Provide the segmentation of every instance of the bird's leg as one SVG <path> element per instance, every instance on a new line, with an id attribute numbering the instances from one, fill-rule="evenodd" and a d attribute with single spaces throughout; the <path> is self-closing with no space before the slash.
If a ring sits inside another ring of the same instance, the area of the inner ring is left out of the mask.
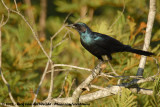
<path id="1" fill-rule="evenodd" d="M 109 60 L 108 56 L 106 55 L 104 55 L 102 56 L 103 62 L 108 62 Z"/>
<path id="2" fill-rule="evenodd" d="M 118 76 L 118 75 L 112 66 L 110 62 L 111 55 L 110 57 L 110 55 L 108 56 L 109 55 L 105 55 L 101 57 L 104 59 L 104 62 L 107 62 L 111 69 L 113 73 L 117 76 Z"/>

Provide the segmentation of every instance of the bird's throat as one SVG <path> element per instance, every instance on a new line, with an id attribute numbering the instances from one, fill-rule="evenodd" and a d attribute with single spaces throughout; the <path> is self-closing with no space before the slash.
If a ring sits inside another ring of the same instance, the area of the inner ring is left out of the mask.
<path id="1" fill-rule="evenodd" d="M 89 34 L 85 32 L 86 33 L 81 33 L 80 36 L 81 39 L 84 43 L 89 45 L 92 44 L 93 41 L 90 35 L 91 34 Z"/>

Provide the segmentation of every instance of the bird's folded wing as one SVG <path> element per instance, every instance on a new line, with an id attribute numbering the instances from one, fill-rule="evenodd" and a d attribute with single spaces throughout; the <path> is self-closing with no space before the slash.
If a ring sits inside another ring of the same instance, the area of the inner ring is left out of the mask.
<path id="1" fill-rule="evenodd" d="M 115 39 L 107 35 L 97 33 L 94 39 L 94 41 L 96 44 L 97 45 L 106 50 L 112 52 L 110 53 L 117 52 L 121 52 L 123 49 L 124 45 L 122 43 Z"/>

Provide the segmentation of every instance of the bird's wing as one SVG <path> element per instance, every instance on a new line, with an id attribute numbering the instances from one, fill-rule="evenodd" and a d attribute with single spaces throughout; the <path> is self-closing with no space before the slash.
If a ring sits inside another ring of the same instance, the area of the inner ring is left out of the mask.
<path id="1" fill-rule="evenodd" d="M 104 49 L 108 52 L 111 53 L 118 52 L 122 52 L 124 48 L 124 45 L 122 43 L 115 39 L 107 35 L 102 34 L 94 32 L 94 42 L 100 47 Z"/>

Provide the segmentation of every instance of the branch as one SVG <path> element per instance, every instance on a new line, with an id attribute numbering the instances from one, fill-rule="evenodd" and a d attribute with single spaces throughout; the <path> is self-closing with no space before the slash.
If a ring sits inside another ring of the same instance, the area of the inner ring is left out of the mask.
<path id="1" fill-rule="evenodd" d="M 102 98 L 109 96 L 115 95 L 118 94 L 119 90 L 120 92 L 122 88 L 123 88 L 125 87 L 117 86 L 112 86 L 110 87 L 102 88 L 98 91 L 84 95 L 80 96 L 79 101 L 79 103 L 88 103 L 88 102 L 96 100 Z M 46 100 L 43 101 L 43 103 L 44 103 L 48 102 L 53 104 L 58 103 L 63 104 L 67 103 L 71 104 L 73 103 L 72 100 L 73 98 L 71 97 L 67 97 L 69 98 L 55 98 L 51 100 L 46 99 Z M 144 89 L 142 87 L 138 93 L 141 94 L 148 95 L 152 95 L 153 93 L 153 91 L 149 89 Z M 137 93 L 136 89 L 137 88 L 130 88 L 130 91 L 134 93 Z M 94 87 L 95 89 L 95 86 Z"/>
<path id="2" fill-rule="evenodd" d="M 5 25 L 8 21 L 9 17 L 9 10 L 8 12 L 8 16 L 6 21 L 4 22 L 3 23 L 4 19 L 4 17 L 2 14 L 2 18 L 0 24 L 0 74 L 3 81 L 7 87 L 8 88 L 9 96 L 11 100 L 14 105 L 14 106 L 18 107 L 18 106 L 13 97 L 11 91 L 10 86 L 6 80 L 4 76 L 1 68 L 2 68 L 2 55 L 1 57 L 2 53 L 2 44 L 1 31 L 1 27 Z"/>
<path id="3" fill-rule="evenodd" d="M 32 27 L 25 17 L 21 14 L 17 6 L 16 0 L 14 0 L 15 5 L 16 7 L 16 11 L 11 9 L 7 7 L 3 0 L 1 0 L 3 5 L 4 5 L 5 8 L 9 11 L 17 14 L 23 19 L 30 29 L 32 31 L 33 35 L 33 36 L 38 43 L 41 49 L 46 56 L 50 61 L 51 63 L 52 61 L 47 53 L 41 43 L 39 39 L 38 40 L 38 35 L 37 34 Z"/>
<path id="4" fill-rule="evenodd" d="M 54 64 L 54 67 L 68 67 L 76 69 L 88 71 L 93 71 L 91 69 L 80 67 L 71 65 L 63 64 Z"/>
<path id="5" fill-rule="evenodd" d="M 159 65 L 157 59 L 153 58 L 154 59 L 157 66 L 157 73 L 155 75 L 148 77 L 144 79 L 143 78 L 139 79 L 138 78 L 133 80 L 132 81 L 128 83 L 123 83 L 119 85 L 121 86 L 128 87 L 132 86 L 136 84 L 142 83 L 150 81 L 154 81 L 155 80 L 155 76 L 156 78 L 160 73 Z M 138 75 L 137 77 L 139 77 Z"/>
<path id="6" fill-rule="evenodd" d="M 58 43 L 53 47 L 53 43 L 52 45 L 54 37 L 56 37 L 57 34 L 60 33 L 61 29 L 62 31 L 65 26 L 65 22 L 68 18 L 70 14 L 70 12 L 65 19 L 63 24 L 61 28 L 50 38 L 51 43 L 50 44 L 50 57 L 51 59 L 54 48 L 58 47 L 60 45 L 66 40 L 68 39 L 65 39 L 67 35 L 69 32 L 70 31 L 67 31 L 60 42 Z M 51 65 L 51 69 L 52 67 L 51 72 L 51 80 L 50 87 L 48 95 L 48 99 L 50 99 L 53 91 L 53 88 L 54 84 L 53 86 L 54 82 L 54 75 L 55 69 L 54 68 L 55 66 L 52 62 Z"/>
<path id="7" fill-rule="evenodd" d="M 152 30 L 154 22 L 156 11 L 156 0 L 150 0 L 150 7 L 148 17 L 148 19 L 146 31 L 144 42 L 143 50 L 146 51 L 148 50 L 150 43 Z M 138 70 L 137 72 L 137 76 L 143 76 L 143 71 L 145 66 L 146 60 L 146 56 L 141 56 L 141 58 Z"/>
<path id="8" fill-rule="evenodd" d="M 66 81 L 67 80 L 69 71 L 67 71 L 65 78 L 63 82 L 62 88 L 60 93 L 58 97 L 59 99 L 63 94 L 64 92 L 64 88 Z"/>
<path id="9" fill-rule="evenodd" d="M 48 95 L 48 98 L 51 98 L 51 95 L 53 90 L 53 86 L 54 74 L 54 70 L 55 72 L 53 63 L 51 63 L 51 68 L 53 68 L 51 71 L 51 80 L 50 87 Z M 53 50 L 52 40 L 49 41 L 51 41 L 50 46 L 50 55 L 49 55 L 51 59 Z"/>
<path id="10" fill-rule="evenodd" d="M 79 102 L 79 98 L 82 93 L 84 90 L 85 89 L 87 89 L 89 85 L 95 77 L 99 75 L 101 71 L 101 66 L 103 63 L 101 60 L 98 65 L 94 68 L 92 72 L 94 73 L 92 74 L 86 78 L 84 82 L 83 82 L 77 87 L 73 93 L 72 98 L 72 103 L 78 103 Z"/>
<path id="11" fill-rule="evenodd" d="M 121 13 L 118 17 L 112 24 L 109 28 L 109 29 L 112 28 L 119 19 L 123 14 L 125 9 L 125 0 L 123 0 L 123 9 Z"/>
<path id="12" fill-rule="evenodd" d="M 52 67 L 51 72 L 51 80 L 50 87 L 48 95 L 48 99 L 52 98 L 51 97 L 51 96 L 53 89 L 54 74 L 55 69 L 54 71 L 55 64 L 54 66 L 53 61 L 51 64 L 49 58 L 48 61 L 45 68 L 44 72 L 42 76 L 39 84 L 35 95 L 34 99 L 32 103 L 32 107 L 34 106 L 34 104 L 36 101 L 37 96 L 42 83 L 47 72 L 49 65 L 50 63 L 51 65 L 51 69 Z M 50 40 L 51 41 L 50 46 L 50 48 L 49 57 L 51 60 L 53 50 L 55 47 L 54 48 L 52 43 L 53 39 L 53 36 L 56 36 L 59 32 L 60 34 L 61 29 L 62 31 L 64 27 L 64 25 L 55 33 L 56 34 L 52 36 Z M 58 46 L 63 42 L 59 42 L 61 43 L 57 43 L 59 44 L 55 46 L 57 47 Z M 67 32 L 64 37 L 67 37 L 65 36 L 69 33 Z"/>
<path id="13" fill-rule="evenodd" d="M 48 68 L 49 66 L 49 60 L 46 65 L 45 69 L 42 76 L 37 89 L 35 93 L 34 98 L 32 103 L 32 107 L 34 107 L 34 103 L 36 102 L 37 96 L 39 92 L 40 88 L 45 76 Z"/>
<path id="14" fill-rule="evenodd" d="M 77 98 L 79 100 L 74 101 L 77 103 L 79 101 L 79 103 L 82 103 L 96 100 L 97 99 L 98 99 L 109 96 L 117 94 L 121 89 L 123 86 L 123 88 L 126 87 L 126 84 L 121 85 L 117 86 L 113 86 L 105 88 L 93 85 L 90 85 L 91 81 L 94 79 L 93 75 L 90 75 L 83 83 L 79 85 L 77 89 L 75 90 L 73 95 L 72 97 L 64 98 L 56 98 L 51 100 L 47 99 L 42 102 L 48 102 L 53 104 L 54 103 L 60 103 L 64 104 L 65 103 L 70 103 L 71 105 L 73 102 L 74 104 L 73 99 Z M 134 93 L 136 93 L 148 95 L 152 95 L 153 93 L 153 91 L 149 89 L 139 88 L 139 90 L 137 93 L 137 88 L 128 88 Z M 159 75 L 160 72 L 158 62 L 156 59 L 154 59 L 157 65 L 158 70 L 157 74 L 154 75 L 145 79 L 140 79 L 135 83 L 142 83 L 150 81 L 154 81 L 155 80 L 154 78 Z M 80 96 L 83 91 L 89 87 L 90 88 L 94 88 L 99 89 L 101 90 L 92 93 Z M 105 73 L 100 73 L 101 69 L 100 66 L 102 63 L 101 63 L 96 66 L 96 68 L 92 71 L 94 71 L 96 76 L 94 77 L 98 76 L 98 72 L 99 73 L 102 75 Z M 140 78 L 140 76 L 129 76 L 129 78 Z M 106 76 L 112 77 L 124 77 L 122 76 L 114 76 L 108 75 Z M 59 66 L 62 64 L 56 64 Z M 88 69 L 83 68 L 83 69 L 88 70 Z M 75 95 L 76 97 L 74 97 L 74 93 Z M 69 66 L 70 68 L 70 65 L 66 65 Z M 135 84 L 134 81 L 133 84 Z M 77 97 L 78 95 L 80 97 Z M 105 76 L 107 75 L 103 75 Z M 90 72 L 90 69 L 89 70 Z"/>

